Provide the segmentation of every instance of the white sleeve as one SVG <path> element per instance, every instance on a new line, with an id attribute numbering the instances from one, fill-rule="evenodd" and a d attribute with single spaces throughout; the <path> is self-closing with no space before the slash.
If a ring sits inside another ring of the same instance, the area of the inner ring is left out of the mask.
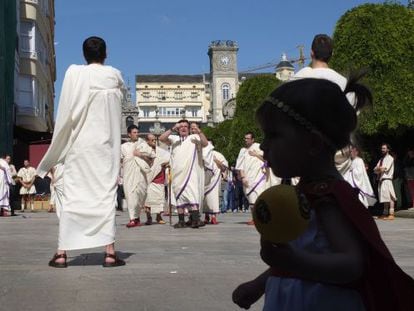
<path id="1" fill-rule="evenodd" d="M 170 135 L 168 136 L 168 140 L 169 140 L 171 144 L 173 144 L 180 140 L 179 136 L 177 135 Z"/>
<path id="2" fill-rule="evenodd" d="M 40 177 L 44 177 L 50 169 L 59 163 L 63 163 L 66 155 L 72 144 L 77 137 L 81 129 L 86 116 L 89 99 L 89 76 L 86 72 L 81 72 L 84 66 L 71 65 L 66 72 L 62 88 L 54 131 L 51 144 L 47 152 L 38 166 L 37 173 Z"/>
<path id="3" fill-rule="evenodd" d="M 247 149 L 246 148 L 242 148 L 239 153 L 238 157 L 237 157 L 235 169 L 238 170 L 243 170 L 243 167 L 245 155 Z"/>

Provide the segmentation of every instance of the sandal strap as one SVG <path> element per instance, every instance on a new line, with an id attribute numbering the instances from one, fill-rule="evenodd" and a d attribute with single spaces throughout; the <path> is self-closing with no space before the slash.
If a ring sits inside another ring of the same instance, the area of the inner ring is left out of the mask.
<path id="1" fill-rule="evenodd" d="M 105 258 L 111 258 L 115 260 L 117 260 L 118 259 L 116 255 L 116 254 L 105 253 Z"/>
<path id="2" fill-rule="evenodd" d="M 67 259 L 67 257 L 66 253 L 62 254 L 59 254 L 55 253 L 54 258 L 54 259 L 58 259 L 62 258 Z"/>

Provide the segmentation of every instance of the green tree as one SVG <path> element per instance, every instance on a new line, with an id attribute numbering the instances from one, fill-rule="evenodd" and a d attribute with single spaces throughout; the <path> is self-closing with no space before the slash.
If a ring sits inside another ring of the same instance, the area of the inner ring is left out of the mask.
<path id="1" fill-rule="evenodd" d="M 414 94 L 413 90 L 414 80 L 414 11 L 393 1 L 382 4 L 367 4 L 359 6 L 345 13 L 338 21 L 333 37 L 335 44 L 335 51 L 331 63 L 332 67 L 341 72 L 348 72 L 353 69 L 367 69 L 368 73 L 364 81 L 370 88 L 373 93 L 374 101 L 372 108 L 360 113 L 360 134 L 371 135 L 381 134 L 391 137 L 402 137 L 408 130 L 414 126 Z"/>

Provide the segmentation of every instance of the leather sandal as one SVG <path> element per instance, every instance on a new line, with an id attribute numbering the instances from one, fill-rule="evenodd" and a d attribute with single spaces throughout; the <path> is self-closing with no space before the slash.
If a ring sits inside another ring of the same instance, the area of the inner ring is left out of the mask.
<path id="1" fill-rule="evenodd" d="M 105 257 L 104 261 L 102 266 L 105 267 L 115 267 L 122 266 L 126 264 L 125 261 L 119 258 L 114 254 L 105 253 Z M 114 262 L 106 262 L 106 258 L 110 258 L 114 259 Z"/>
<path id="2" fill-rule="evenodd" d="M 66 259 L 67 261 L 67 255 L 65 254 L 59 254 L 55 253 L 52 259 L 50 260 L 48 265 L 51 267 L 58 268 L 67 268 L 67 264 Z M 64 263 L 59 263 L 55 261 L 58 259 L 59 259 L 62 258 L 64 259 Z"/>

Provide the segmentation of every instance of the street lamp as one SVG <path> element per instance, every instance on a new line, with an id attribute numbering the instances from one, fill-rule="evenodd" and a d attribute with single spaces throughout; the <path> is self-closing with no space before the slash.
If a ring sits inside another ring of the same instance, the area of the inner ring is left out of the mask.
<path id="1" fill-rule="evenodd" d="M 159 108 L 157 107 L 156 106 L 155 113 L 156 114 L 155 117 L 156 121 L 154 122 L 154 126 L 150 127 L 149 129 L 150 133 L 156 136 L 157 141 L 158 143 L 158 138 L 161 134 L 165 132 L 165 127 L 161 126 L 161 124 L 158 120 L 159 116 L 158 117 L 159 112 Z"/>

